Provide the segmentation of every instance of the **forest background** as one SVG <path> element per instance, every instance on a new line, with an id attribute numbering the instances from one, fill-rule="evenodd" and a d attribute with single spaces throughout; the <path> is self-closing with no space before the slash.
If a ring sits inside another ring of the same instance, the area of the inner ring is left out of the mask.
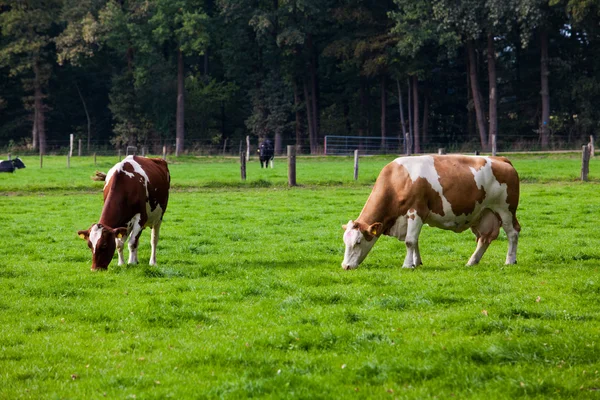
<path id="1" fill-rule="evenodd" d="M 404 151 L 418 153 L 444 147 L 460 151 L 489 151 L 494 142 L 501 151 L 577 148 L 599 129 L 600 114 L 600 4 L 594 0 L 75 0 L 0 0 L 0 151 L 47 153 L 67 146 L 70 133 L 83 142 L 86 150 L 142 145 L 157 153 L 162 145 L 177 146 L 178 153 L 236 153 L 239 142 L 249 134 L 254 142 L 267 137 L 273 139 L 278 154 L 290 143 L 303 153 L 322 154 L 324 135 L 397 137 Z"/>

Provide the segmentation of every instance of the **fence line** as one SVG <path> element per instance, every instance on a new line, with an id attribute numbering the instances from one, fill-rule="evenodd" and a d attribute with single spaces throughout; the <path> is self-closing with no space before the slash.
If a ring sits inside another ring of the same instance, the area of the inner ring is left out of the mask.
<path id="1" fill-rule="evenodd" d="M 383 139 L 379 137 L 367 137 L 326 135 L 311 154 L 311 146 L 307 143 L 299 145 L 293 141 L 282 140 L 279 156 L 285 155 L 286 147 L 290 145 L 295 146 L 297 155 L 328 155 L 332 154 L 345 155 L 351 155 L 356 149 L 360 150 L 361 155 L 374 154 L 405 154 L 405 146 L 403 137 L 390 136 Z M 239 150 L 236 140 L 227 139 L 216 143 L 209 140 L 186 140 L 186 147 L 181 155 L 208 156 L 239 156 Z M 473 153 L 481 150 L 479 143 L 474 139 L 470 141 L 446 140 L 442 138 L 430 137 L 429 142 L 421 144 L 421 153 L 435 153 L 439 148 L 443 148 L 449 153 Z M 516 136 L 512 137 L 505 135 L 498 138 L 497 149 L 499 153 L 531 151 L 542 151 L 541 146 L 537 140 L 528 141 Z M 138 150 L 136 154 L 140 154 L 140 149 L 144 149 L 143 153 L 160 156 L 175 155 L 176 147 L 176 140 L 150 140 L 133 144 Z M 127 154 L 127 144 L 117 146 L 107 141 L 92 141 L 89 150 L 84 146 L 78 146 L 77 155 L 90 156 L 95 153 L 99 156 L 114 155 L 121 149 L 122 154 Z M 75 157 L 68 135 L 64 140 L 50 140 L 46 142 L 46 155 L 65 155 L 69 152 Z M 583 144 L 588 144 L 589 136 L 574 138 L 568 141 L 552 142 L 549 148 L 543 151 L 562 150 L 580 151 Z M 25 145 L 17 145 L 0 140 L 0 154 L 38 155 L 39 151 Z M 258 138 L 250 138 L 250 154 L 253 154 L 258 145 Z"/>

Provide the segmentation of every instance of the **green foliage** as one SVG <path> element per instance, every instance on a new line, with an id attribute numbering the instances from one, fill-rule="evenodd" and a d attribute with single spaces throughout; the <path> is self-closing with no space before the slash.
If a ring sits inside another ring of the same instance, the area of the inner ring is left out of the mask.
<path id="1" fill-rule="evenodd" d="M 64 139 L 69 133 L 87 131 L 88 116 L 94 138 L 103 143 L 169 139 L 174 137 L 177 67 L 176 53 L 180 50 L 184 53 L 185 75 L 187 96 L 185 129 L 195 138 L 236 141 L 250 133 L 257 135 L 281 135 L 284 143 L 295 144 L 297 131 L 305 143 L 307 134 L 303 84 L 315 77 L 317 108 L 316 122 L 322 135 L 330 133 L 380 135 L 380 107 L 375 100 L 383 77 L 404 82 L 408 76 L 419 76 L 422 99 L 429 98 L 429 138 L 428 151 L 472 140 L 465 72 L 464 41 L 472 38 L 481 56 L 483 33 L 493 32 L 497 51 L 499 144 L 523 143 L 537 147 L 540 66 L 538 33 L 543 29 L 549 33 L 551 115 L 561 122 L 551 134 L 557 147 L 562 141 L 573 145 L 594 132 L 600 119 L 595 107 L 600 67 L 600 58 L 592 56 L 600 51 L 600 8 L 595 0 L 482 0 L 395 0 L 389 3 L 370 0 L 286 0 L 274 1 L 228 0 L 32 0 L 24 1 L 0 1 L 0 66 L 2 127 L 0 137 L 22 143 L 30 134 L 34 113 L 31 94 L 36 80 L 41 85 L 49 140 Z M 386 126 L 391 135 L 397 135 L 399 115 L 394 84 L 387 86 Z M 76 76 L 80 91 L 90 110 L 86 113 L 71 77 Z M 480 77 L 486 68 L 486 57 L 479 57 Z M 38 66 L 38 76 L 34 78 L 33 67 Z M 487 85 L 481 81 L 484 98 Z M 192 80 L 202 81 L 202 89 Z"/>
<path id="2" fill-rule="evenodd" d="M 159 242 L 157 267 L 148 266 L 150 232 L 142 233 L 138 265 L 116 267 L 116 259 L 105 273 L 90 273 L 90 251 L 75 233 L 97 220 L 100 212 L 102 183 L 88 180 L 96 169 L 106 170 L 117 160 L 100 157 L 96 167 L 90 158 L 72 158 L 72 169 L 66 170 L 63 158 L 47 157 L 43 170 L 35 167 L 35 158 L 25 160 L 28 168 L 0 177 L 0 191 L 17 193 L 0 200 L 0 230 L 5 233 L 0 251 L 0 349 L 0 398 L 87 397 L 128 398 L 391 398 L 593 398 L 600 383 L 599 313 L 597 222 L 591 217 L 600 211 L 597 195 L 600 164 L 592 159 L 590 183 L 576 182 L 579 160 L 575 156 L 510 157 L 523 179 L 518 215 L 523 227 L 519 245 L 519 265 L 502 266 L 507 242 L 503 234 L 491 246 L 478 267 L 463 266 L 475 246 L 471 232 L 461 234 L 425 227 L 420 237 L 425 266 L 409 271 L 400 268 L 404 246 L 392 238 L 382 238 L 359 269 L 345 272 L 339 266 L 343 253 L 340 225 L 357 216 L 382 165 L 390 160 L 382 157 L 361 158 L 361 181 L 352 183 L 352 158 L 298 158 L 298 180 L 307 184 L 290 190 L 285 185 L 286 172 L 278 158 L 275 170 L 261 170 L 256 159 L 248 165 L 250 182 L 241 183 L 236 159 L 183 157 L 170 165 L 173 187 Z"/>

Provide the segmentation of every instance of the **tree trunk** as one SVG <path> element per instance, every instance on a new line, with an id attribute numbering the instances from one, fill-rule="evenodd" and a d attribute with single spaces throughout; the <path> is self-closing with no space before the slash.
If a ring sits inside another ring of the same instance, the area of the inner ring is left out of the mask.
<path id="1" fill-rule="evenodd" d="M 540 129 L 540 138 L 542 149 L 548 148 L 549 140 L 549 128 L 550 106 L 550 100 L 548 76 L 549 76 L 548 55 L 548 32 L 542 29 L 540 33 L 541 55 L 541 90 L 542 112 L 542 117 Z"/>
<path id="2" fill-rule="evenodd" d="M 422 138 L 421 143 L 426 146 L 429 141 L 429 135 L 428 137 L 429 131 L 429 94 L 427 89 L 424 94 L 423 107 L 423 113 L 422 134 Z"/>
<path id="3" fill-rule="evenodd" d="M 358 130 L 359 136 L 366 136 L 367 126 L 367 117 L 366 113 L 368 105 L 367 90 L 367 85 L 365 77 L 360 77 L 359 98 L 360 105 L 359 110 L 359 125 Z"/>
<path id="4" fill-rule="evenodd" d="M 414 129 L 413 127 L 414 148 L 414 152 L 418 155 L 421 151 L 420 145 L 419 124 L 419 108 L 418 85 L 418 77 L 414 74 L 412 78 L 413 100 L 413 121 Z"/>
<path id="5" fill-rule="evenodd" d="M 312 41 L 312 36 L 313 35 L 309 34 L 309 45 L 311 57 L 310 66 L 311 88 L 312 95 L 311 98 L 312 111 L 313 129 L 313 134 L 315 143 L 318 143 L 319 137 L 319 119 L 318 88 L 317 65 L 316 49 L 314 47 Z M 314 152 L 316 153 L 317 147 L 315 146 Z"/>
<path id="6" fill-rule="evenodd" d="M 38 122 L 37 108 L 34 107 L 34 114 L 32 126 L 32 149 L 37 151 L 38 147 L 38 131 L 37 120 Z"/>
<path id="7" fill-rule="evenodd" d="M 302 123 L 300 107 L 301 101 L 298 86 L 298 82 L 295 78 L 293 84 L 294 94 L 294 98 L 295 120 L 295 131 L 296 147 L 301 148 L 303 143 L 302 136 Z"/>
<path id="8" fill-rule="evenodd" d="M 489 134 L 488 143 L 490 144 L 492 155 L 496 156 L 497 129 L 498 131 L 497 112 L 497 82 L 495 60 L 496 62 L 494 41 L 492 32 L 487 34 L 487 53 L 488 69 L 489 91 L 489 110 L 488 114 L 489 118 Z"/>
<path id="9" fill-rule="evenodd" d="M 176 122 L 176 154 L 178 155 L 183 153 L 185 132 L 184 127 L 184 112 L 185 108 L 184 93 L 185 90 L 184 85 L 184 68 L 183 55 L 180 48 L 178 50 L 178 63 L 177 86 L 177 99 Z"/>
<path id="10" fill-rule="evenodd" d="M 385 151 L 386 145 L 386 107 L 387 103 L 386 94 L 386 76 L 382 74 L 381 81 L 381 85 L 380 89 L 381 91 L 380 95 L 381 102 L 380 100 L 381 113 L 380 120 L 381 142 L 381 149 Z"/>
<path id="11" fill-rule="evenodd" d="M 303 85 L 305 101 L 307 121 L 308 130 L 309 134 L 309 139 L 310 153 L 313 154 L 316 152 L 316 144 L 313 125 L 313 121 L 312 117 L 311 112 L 312 107 L 310 103 L 310 98 L 308 88 L 308 84 L 306 80 L 304 80 Z"/>
<path id="12" fill-rule="evenodd" d="M 407 80 L 408 103 L 407 105 L 408 115 L 409 137 L 409 143 L 408 155 L 412 154 L 414 147 L 413 123 L 412 122 L 412 106 L 413 102 L 412 95 L 412 85 L 411 80 L 409 77 Z"/>
<path id="13" fill-rule="evenodd" d="M 41 80 L 39 66 L 36 61 L 33 66 L 34 74 L 34 123 L 35 127 L 34 130 L 37 131 L 37 142 L 39 146 L 39 151 L 40 155 L 45 155 L 46 149 L 45 117 L 44 111 L 43 96 L 41 85 Z"/>
<path id="14" fill-rule="evenodd" d="M 409 146 L 409 138 L 407 130 L 406 131 L 403 103 L 403 98 L 400 84 L 398 79 L 396 79 L 398 95 L 399 105 L 400 122 L 402 134 L 404 141 L 404 148 L 405 154 L 410 155 Z"/>
<path id="15" fill-rule="evenodd" d="M 75 82 L 75 85 L 81 101 L 82 101 L 83 106 L 87 121 L 87 149 L 88 153 L 90 151 L 91 135 L 91 122 L 89 114 L 85 100 L 83 97 L 77 82 Z"/>
<path id="16" fill-rule="evenodd" d="M 469 62 L 469 70 L 471 87 L 477 122 L 481 146 L 482 151 L 487 149 L 487 134 L 485 124 L 486 117 L 483 108 L 482 99 L 478 81 L 476 64 L 474 44 L 472 40 L 467 40 L 467 47 Z"/>

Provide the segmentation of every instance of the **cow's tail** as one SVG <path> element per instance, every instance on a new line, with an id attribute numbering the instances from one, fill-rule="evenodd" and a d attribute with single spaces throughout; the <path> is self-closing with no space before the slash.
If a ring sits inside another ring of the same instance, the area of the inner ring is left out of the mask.
<path id="1" fill-rule="evenodd" d="M 105 181 L 106 177 L 106 173 L 100 172 L 101 171 L 96 171 L 94 176 L 91 177 L 92 180 L 97 181 Z"/>

